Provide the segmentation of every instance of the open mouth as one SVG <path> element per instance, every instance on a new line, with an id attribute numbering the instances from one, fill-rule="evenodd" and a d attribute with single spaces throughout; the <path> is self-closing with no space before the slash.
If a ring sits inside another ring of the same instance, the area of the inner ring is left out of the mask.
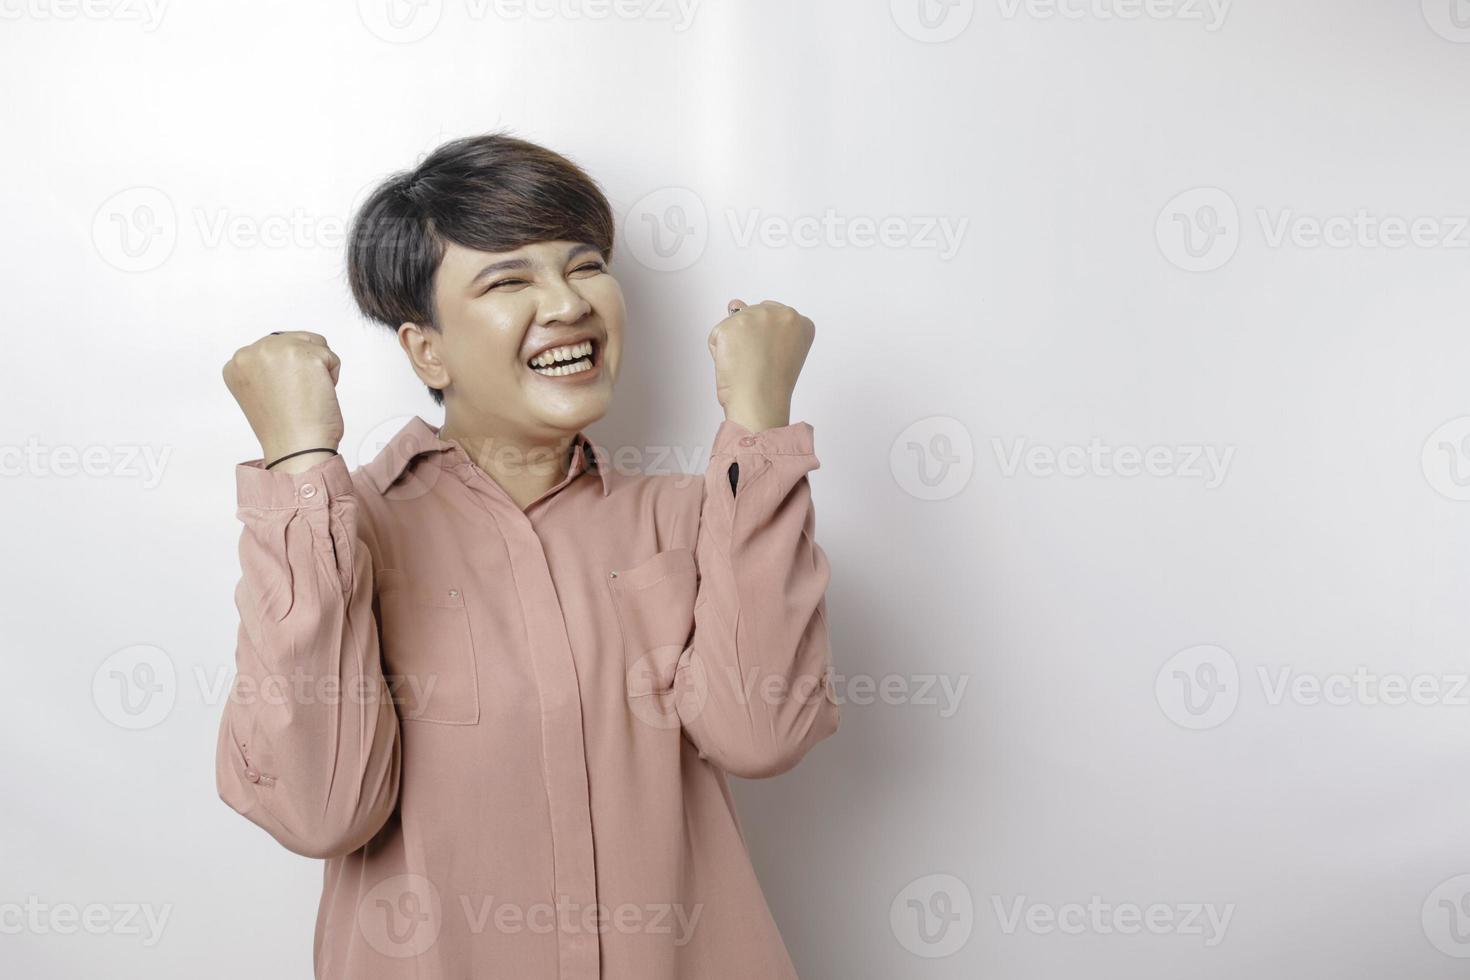
<path id="1" fill-rule="evenodd" d="M 597 365 L 598 345 L 591 339 L 546 350 L 528 361 L 527 365 L 533 372 L 544 377 L 570 377 L 593 370 Z"/>

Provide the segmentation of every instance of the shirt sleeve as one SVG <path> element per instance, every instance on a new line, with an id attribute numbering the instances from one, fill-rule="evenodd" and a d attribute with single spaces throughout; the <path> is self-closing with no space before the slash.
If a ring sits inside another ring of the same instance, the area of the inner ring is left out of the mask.
<path id="1" fill-rule="evenodd" d="M 704 757 L 730 774 L 746 778 L 772 777 L 793 768 L 814 744 L 836 731 L 840 715 L 830 679 L 831 663 L 825 595 L 830 576 L 828 560 L 814 538 L 815 521 L 808 473 L 818 468 L 811 426 L 804 421 L 755 433 L 726 419 L 718 428 L 707 470 L 695 552 L 699 573 L 693 638 L 680 659 L 675 685 L 681 691 L 675 702 L 686 734 Z M 732 465 L 738 465 L 738 483 L 732 475 Z"/>
<path id="2" fill-rule="evenodd" d="M 223 712 L 216 752 L 217 789 L 222 800 L 296 854 L 322 858 L 347 854 L 363 846 L 384 825 L 397 803 L 401 760 L 398 721 L 380 660 L 370 551 L 360 538 L 358 501 L 344 459 L 336 455 L 300 473 L 267 471 L 259 459 L 236 466 L 241 575 L 235 595 L 240 617 L 236 650 L 236 677 Z"/>

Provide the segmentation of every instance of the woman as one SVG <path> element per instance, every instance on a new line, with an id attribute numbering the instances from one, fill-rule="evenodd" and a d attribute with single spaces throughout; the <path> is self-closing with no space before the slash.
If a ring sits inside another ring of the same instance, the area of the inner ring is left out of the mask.
<path id="1" fill-rule="evenodd" d="M 446 413 L 440 428 L 414 417 L 373 461 L 350 473 L 337 450 L 344 426 L 334 390 L 340 363 L 319 334 L 279 330 L 237 351 L 223 373 L 261 445 L 262 457 L 237 466 L 241 551 L 237 679 L 219 731 L 217 770 L 220 797 L 292 851 L 328 862 L 314 945 L 317 978 L 463 978 L 676 980 L 796 976 L 753 872 L 725 777 L 765 778 L 788 770 L 838 726 L 825 608 L 829 563 L 815 541 L 808 472 L 818 467 L 809 423 L 789 421 L 790 396 L 814 336 L 813 323 L 782 304 L 734 302 L 709 337 L 723 419 L 703 477 L 625 473 L 583 431 L 607 412 L 624 353 L 625 302 L 609 268 L 615 225 L 605 196 L 580 168 L 544 147 L 496 134 L 453 141 L 377 189 L 355 217 L 349 247 L 349 283 L 363 313 L 394 331 L 413 369 Z"/>

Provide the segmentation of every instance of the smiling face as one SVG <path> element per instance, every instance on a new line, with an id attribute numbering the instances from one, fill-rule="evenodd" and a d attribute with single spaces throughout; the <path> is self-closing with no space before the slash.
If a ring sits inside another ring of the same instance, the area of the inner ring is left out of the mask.
<path id="1" fill-rule="evenodd" d="M 539 242 L 508 252 L 483 252 L 448 242 L 433 283 L 437 330 L 408 322 L 399 327 L 399 338 L 419 377 L 430 387 L 443 389 L 449 428 L 496 432 L 506 438 L 538 441 L 572 435 L 606 414 L 618 373 L 626 312 L 621 288 L 596 248 L 576 241 Z"/>

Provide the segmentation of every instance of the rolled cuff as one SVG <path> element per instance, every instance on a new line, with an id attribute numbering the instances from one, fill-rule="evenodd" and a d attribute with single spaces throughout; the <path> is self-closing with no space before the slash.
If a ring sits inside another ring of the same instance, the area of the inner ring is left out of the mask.
<path id="1" fill-rule="evenodd" d="M 266 470 L 264 458 L 239 463 L 236 467 L 237 501 L 240 507 L 271 509 L 299 509 L 326 508 L 332 499 L 352 493 L 354 488 L 345 460 L 340 454 L 328 457 L 302 472 Z"/>
<path id="2" fill-rule="evenodd" d="M 727 419 L 718 427 L 711 451 L 711 456 L 770 455 L 814 455 L 813 427 L 805 421 L 798 421 L 784 426 L 753 432 L 737 422 Z"/>

